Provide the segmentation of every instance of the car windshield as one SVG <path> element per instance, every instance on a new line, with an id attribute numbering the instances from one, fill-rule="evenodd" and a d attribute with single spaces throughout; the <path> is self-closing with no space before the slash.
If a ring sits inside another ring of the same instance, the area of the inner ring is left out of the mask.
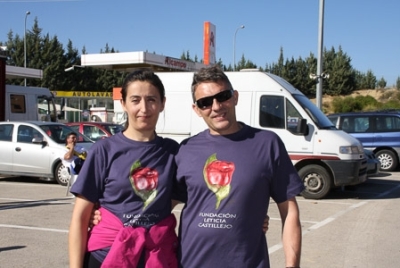
<path id="1" fill-rule="evenodd" d="M 103 126 L 107 131 L 113 135 L 119 132 L 123 131 L 124 127 L 122 125 L 116 124 L 114 125 L 105 125 Z"/>
<path id="2" fill-rule="evenodd" d="M 72 132 L 76 133 L 77 135 L 77 143 L 92 142 L 90 139 L 79 133 L 74 131 L 69 127 L 64 125 L 55 125 L 51 124 L 53 125 L 41 125 L 40 127 L 51 139 L 60 144 L 65 144 L 65 139 L 68 134 Z"/>

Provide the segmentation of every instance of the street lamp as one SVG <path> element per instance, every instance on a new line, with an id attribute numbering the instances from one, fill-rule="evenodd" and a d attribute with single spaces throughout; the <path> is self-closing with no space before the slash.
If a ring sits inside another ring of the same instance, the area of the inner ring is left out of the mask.
<path id="1" fill-rule="evenodd" d="M 238 30 L 246 28 L 244 27 L 246 26 L 242 25 L 241 26 L 237 28 L 234 35 L 233 46 L 233 68 L 234 72 L 236 70 L 235 55 L 235 49 L 236 39 L 236 35 L 238 31 Z"/>
<path id="2" fill-rule="evenodd" d="M 30 11 L 27 11 L 25 17 L 25 22 L 24 26 L 25 24 L 24 31 L 24 68 L 26 68 L 26 26 L 27 16 L 30 15 Z M 26 88 L 26 77 L 24 80 L 24 85 Z"/>
<path id="3" fill-rule="evenodd" d="M 322 85 L 323 79 L 322 75 L 323 65 L 323 40 L 324 18 L 324 0 L 320 0 L 319 13 L 319 21 L 318 42 L 318 49 L 317 70 L 317 74 L 318 82 L 316 88 L 316 105 L 321 111 L 322 109 Z"/>

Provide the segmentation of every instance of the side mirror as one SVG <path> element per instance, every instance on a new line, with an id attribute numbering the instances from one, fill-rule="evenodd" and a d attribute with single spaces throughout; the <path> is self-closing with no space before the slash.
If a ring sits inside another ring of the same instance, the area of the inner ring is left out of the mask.
<path id="1" fill-rule="evenodd" d="M 32 141 L 33 144 L 41 144 L 43 146 L 47 145 L 47 141 L 42 138 L 33 138 Z"/>
<path id="2" fill-rule="evenodd" d="M 308 135 L 308 129 L 307 120 L 303 118 L 298 120 L 296 130 L 292 133 L 296 135 L 301 135 L 305 136 Z"/>

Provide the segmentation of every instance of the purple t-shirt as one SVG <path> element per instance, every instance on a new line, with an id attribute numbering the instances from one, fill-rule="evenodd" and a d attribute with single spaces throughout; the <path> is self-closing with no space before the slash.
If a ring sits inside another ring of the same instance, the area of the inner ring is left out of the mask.
<path id="1" fill-rule="evenodd" d="M 93 202 L 99 202 L 100 206 L 105 208 L 114 214 L 127 226 L 139 226 L 150 227 L 163 219 L 171 213 L 171 201 L 172 187 L 176 172 L 175 155 L 178 149 L 178 143 L 170 139 L 165 139 L 158 136 L 150 142 L 139 142 L 128 139 L 121 132 L 110 137 L 99 141 L 93 145 L 76 181 L 71 188 L 71 193 L 81 195 Z"/>
<path id="2" fill-rule="evenodd" d="M 300 193 L 304 188 L 303 184 L 296 171 L 281 140 L 275 133 L 254 128 L 244 125 L 240 131 L 232 135 L 220 136 L 212 136 L 207 130 L 183 142 L 176 157 L 178 182 L 187 188 L 187 197 L 182 196 L 180 201 L 186 201 L 181 216 L 179 235 L 181 240 L 180 261 L 182 267 L 269 267 L 269 261 L 265 236 L 262 230 L 263 222 L 268 211 L 270 197 L 279 204 Z"/>

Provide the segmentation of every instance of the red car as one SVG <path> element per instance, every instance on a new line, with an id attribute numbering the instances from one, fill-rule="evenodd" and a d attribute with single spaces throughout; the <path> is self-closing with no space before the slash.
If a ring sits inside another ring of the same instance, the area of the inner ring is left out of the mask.
<path id="1" fill-rule="evenodd" d="M 123 130 L 124 128 L 122 125 L 114 123 L 104 122 L 72 122 L 70 123 L 66 123 L 66 125 L 73 129 L 75 131 L 85 135 L 86 136 L 92 140 L 95 141 L 111 136 Z"/>

